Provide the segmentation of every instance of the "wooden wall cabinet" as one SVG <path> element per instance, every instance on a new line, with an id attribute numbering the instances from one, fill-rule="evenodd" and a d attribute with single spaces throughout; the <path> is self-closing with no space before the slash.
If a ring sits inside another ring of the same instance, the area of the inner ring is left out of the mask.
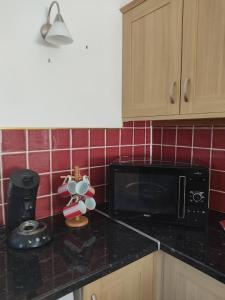
<path id="1" fill-rule="evenodd" d="M 155 257 L 155 263 L 158 267 L 155 278 L 155 293 L 154 300 L 179 300 L 183 299 L 188 300 L 225 300 L 225 285 L 218 281 L 199 271 L 177 259 L 161 251 L 159 251 Z"/>
<path id="2" fill-rule="evenodd" d="M 102 278 L 88 285 L 83 288 L 83 300 L 136 300 L 153 300 L 153 261 L 154 253 L 145 257 Z"/>
<path id="3" fill-rule="evenodd" d="M 198 118 L 225 117 L 225 0 L 135 0 L 120 10 L 124 13 L 123 23 L 123 120 L 148 118 L 155 119 L 173 119 Z"/>

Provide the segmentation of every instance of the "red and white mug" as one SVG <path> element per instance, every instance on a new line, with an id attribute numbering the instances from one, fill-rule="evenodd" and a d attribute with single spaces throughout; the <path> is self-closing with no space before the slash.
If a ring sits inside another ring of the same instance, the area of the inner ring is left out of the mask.
<path id="1" fill-rule="evenodd" d="M 58 194 L 63 198 L 65 198 L 69 196 L 74 195 L 76 192 L 76 182 L 72 180 L 72 177 L 71 176 L 67 176 L 64 180 L 61 186 L 59 186 L 58 190 Z"/>
<path id="2" fill-rule="evenodd" d="M 76 193 L 77 194 L 87 196 L 92 198 L 93 197 L 95 193 L 95 189 L 91 186 L 90 185 L 86 180 L 83 180 L 81 181 L 76 184 L 76 189 L 75 187 Z"/>
<path id="3" fill-rule="evenodd" d="M 77 202 L 67 206 L 63 208 L 63 214 L 66 219 L 71 219 L 79 216 L 86 213 L 87 209 L 87 208 L 83 201 L 81 200 Z"/>

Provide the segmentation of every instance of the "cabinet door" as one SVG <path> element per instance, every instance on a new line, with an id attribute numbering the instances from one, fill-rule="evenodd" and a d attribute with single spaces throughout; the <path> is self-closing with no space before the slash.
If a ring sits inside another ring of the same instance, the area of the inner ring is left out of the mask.
<path id="1" fill-rule="evenodd" d="M 83 288 L 83 300 L 135 300 L 153 300 L 152 295 L 152 284 L 153 262 L 153 255 L 150 255 L 142 259 L 108 275 L 88 285 Z"/>
<path id="2" fill-rule="evenodd" d="M 161 292 L 161 298 L 156 298 L 162 300 L 179 300 L 183 299 L 188 300 L 225 300 L 225 285 L 186 264 L 175 258 L 167 254 L 163 253 L 163 277 Z"/>
<path id="3" fill-rule="evenodd" d="M 146 117 L 159 115 L 178 114 L 179 110 L 180 93 L 181 49 L 182 13 L 183 0 L 148 0 L 124 14 L 123 63 L 123 118 L 140 117 Z"/>
<path id="4" fill-rule="evenodd" d="M 225 0 L 184 0 L 183 40 L 182 78 L 181 114 L 191 114 L 225 112 L 225 17 Z"/>

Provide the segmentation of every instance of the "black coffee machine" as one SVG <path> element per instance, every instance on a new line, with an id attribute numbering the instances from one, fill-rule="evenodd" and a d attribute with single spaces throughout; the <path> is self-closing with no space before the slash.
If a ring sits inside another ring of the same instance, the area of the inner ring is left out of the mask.
<path id="1" fill-rule="evenodd" d="M 10 177 L 10 180 L 8 192 L 8 199 L 7 220 L 6 225 L 9 232 L 8 245 L 13 248 L 20 249 L 24 249 L 35 248 L 43 245 L 50 241 L 51 239 L 47 226 L 43 223 L 34 220 L 35 218 L 36 198 L 39 185 L 40 179 L 39 175 L 33 171 L 28 169 L 16 170 Z"/>

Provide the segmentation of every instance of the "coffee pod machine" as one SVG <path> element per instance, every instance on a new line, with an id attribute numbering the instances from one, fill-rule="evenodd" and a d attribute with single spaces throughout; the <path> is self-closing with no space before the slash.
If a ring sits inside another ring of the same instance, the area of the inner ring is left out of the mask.
<path id="1" fill-rule="evenodd" d="M 14 172 L 10 177 L 9 187 L 8 192 L 8 197 L 7 220 L 6 225 L 9 233 L 8 244 L 11 248 L 20 249 L 27 249 L 39 247 L 49 242 L 51 238 L 47 225 L 42 222 L 35 221 L 36 198 L 39 185 L 40 179 L 39 175 L 35 172 L 31 170 L 27 169 L 22 169 Z"/>

